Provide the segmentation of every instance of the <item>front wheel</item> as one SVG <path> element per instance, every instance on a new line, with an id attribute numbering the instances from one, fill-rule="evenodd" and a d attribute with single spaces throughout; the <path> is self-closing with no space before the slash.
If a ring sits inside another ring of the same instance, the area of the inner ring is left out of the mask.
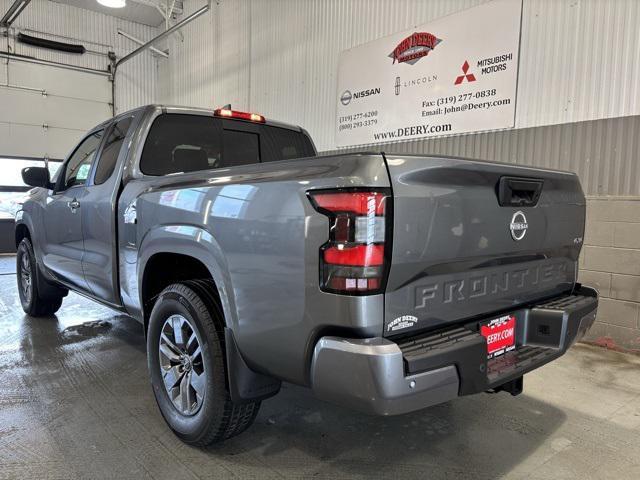
<path id="1" fill-rule="evenodd" d="M 63 295 L 57 296 L 43 297 L 38 286 L 38 274 L 36 260 L 31 242 L 28 238 L 23 238 L 18 247 L 16 258 L 16 263 L 17 283 L 21 304 L 24 312 L 31 316 L 50 316 L 57 312 L 62 303 Z"/>
<path id="2" fill-rule="evenodd" d="M 199 446 L 204 446 L 227 439 L 240 433 L 249 427 L 256 417 L 261 402 L 237 405 L 231 400 L 226 381 L 227 373 L 222 329 L 223 315 L 219 305 L 211 292 L 215 287 L 211 281 L 191 281 L 170 285 L 160 294 L 150 315 L 147 339 L 147 349 L 148 363 L 154 395 L 163 416 L 174 433 L 187 443 Z"/>

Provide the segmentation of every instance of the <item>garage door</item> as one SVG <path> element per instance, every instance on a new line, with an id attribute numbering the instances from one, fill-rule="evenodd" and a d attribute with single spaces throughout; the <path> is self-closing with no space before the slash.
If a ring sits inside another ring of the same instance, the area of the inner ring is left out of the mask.
<path id="1" fill-rule="evenodd" d="M 0 129 L 0 156 L 11 157 L 50 158 L 63 159 L 85 131 L 111 116 L 111 83 L 106 75 L 90 73 L 2 57 L 0 61 Z"/>

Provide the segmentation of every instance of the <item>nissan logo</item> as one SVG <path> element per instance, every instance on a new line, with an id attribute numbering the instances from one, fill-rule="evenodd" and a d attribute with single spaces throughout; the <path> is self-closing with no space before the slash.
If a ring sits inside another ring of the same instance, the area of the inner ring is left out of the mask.
<path id="1" fill-rule="evenodd" d="M 525 237 L 528 227 L 528 225 L 526 217 L 522 211 L 518 211 L 513 214 L 509 227 L 512 238 L 516 241 L 518 241 Z"/>
<path id="2" fill-rule="evenodd" d="M 347 105 L 351 102 L 352 98 L 352 94 L 349 90 L 345 90 L 342 94 L 340 98 L 341 103 L 346 106 Z"/>

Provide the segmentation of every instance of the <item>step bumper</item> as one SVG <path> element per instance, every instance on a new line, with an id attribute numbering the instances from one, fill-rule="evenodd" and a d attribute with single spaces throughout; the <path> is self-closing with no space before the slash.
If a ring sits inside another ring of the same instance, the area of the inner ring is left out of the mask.
<path id="1" fill-rule="evenodd" d="M 406 413 L 444 402 L 457 397 L 495 389 L 563 355 L 571 345 L 585 334 L 594 322 L 598 303 L 597 291 L 579 285 L 573 293 L 561 296 L 512 312 L 517 318 L 516 349 L 487 361 L 486 340 L 477 332 L 481 320 L 438 332 L 420 335 L 397 342 L 382 337 L 353 339 L 332 336 L 322 337 L 315 346 L 311 367 L 311 381 L 314 392 L 321 399 L 368 413 L 380 415 L 394 415 Z"/>

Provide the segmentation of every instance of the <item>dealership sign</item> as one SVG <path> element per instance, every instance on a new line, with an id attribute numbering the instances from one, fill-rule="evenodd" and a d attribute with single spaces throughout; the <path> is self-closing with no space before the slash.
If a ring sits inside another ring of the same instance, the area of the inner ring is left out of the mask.
<path id="1" fill-rule="evenodd" d="M 336 132 L 336 145 L 341 147 L 508 128 L 514 127 L 521 11 L 521 0 L 494 0 L 484 4 L 342 52 L 340 56 L 338 76 Z"/>

